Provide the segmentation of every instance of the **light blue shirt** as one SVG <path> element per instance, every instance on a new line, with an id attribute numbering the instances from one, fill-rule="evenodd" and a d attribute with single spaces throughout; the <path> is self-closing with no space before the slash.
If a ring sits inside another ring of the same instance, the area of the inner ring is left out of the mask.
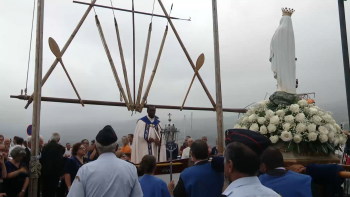
<path id="1" fill-rule="evenodd" d="M 246 177 L 238 179 L 232 182 L 226 189 L 223 193 L 223 195 L 225 195 L 228 197 L 258 197 L 256 196 L 263 197 L 281 197 L 277 193 L 270 189 L 262 185 L 258 178 L 259 177 L 254 176 L 252 177 Z"/>
<path id="2" fill-rule="evenodd" d="M 143 197 L 142 190 L 138 178 L 136 167 L 132 164 L 117 158 L 114 153 L 104 153 L 99 156 L 97 160 L 84 165 L 80 168 L 75 178 L 68 194 L 68 197 L 113 197 L 111 196 L 120 197 Z"/>

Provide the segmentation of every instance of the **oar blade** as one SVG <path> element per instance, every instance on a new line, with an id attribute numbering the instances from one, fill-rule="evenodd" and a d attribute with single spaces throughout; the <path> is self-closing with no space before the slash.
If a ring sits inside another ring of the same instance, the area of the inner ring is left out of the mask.
<path id="1" fill-rule="evenodd" d="M 196 68 L 197 72 L 203 65 L 205 60 L 205 57 L 203 53 L 198 57 L 198 58 L 196 62 Z"/>
<path id="2" fill-rule="evenodd" d="M 52 52 L 56 57 L 57 58 L 61 58 L 61 53 L 58 45 L 54 39 L 50 37 L 49 38 L 49 45 L 50 49 Z"/>

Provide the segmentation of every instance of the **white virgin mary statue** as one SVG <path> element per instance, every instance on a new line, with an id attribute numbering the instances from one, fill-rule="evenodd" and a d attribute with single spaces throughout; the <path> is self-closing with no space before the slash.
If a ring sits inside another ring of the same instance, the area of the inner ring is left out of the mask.
<path id="1" fill-rule="evenodd" d="M 278 87 L 278 91 L 283 91 L 289 93 L 296 94 L 296 74 L 295 43 L 293 27 L 291 17 L 294 11 L 293 9 L 282 8 L 283 15 L 280 21 L 280 25 L 277 29 L 271 41 L 270 50 L 270 56 L 271 68 L 274 74 L 274 78 L 277 79 Z"/>

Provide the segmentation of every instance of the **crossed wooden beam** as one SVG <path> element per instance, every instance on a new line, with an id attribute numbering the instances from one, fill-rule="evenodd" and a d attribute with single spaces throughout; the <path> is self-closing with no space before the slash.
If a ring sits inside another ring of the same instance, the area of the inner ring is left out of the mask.
<path id="1" fill-rule="evenodd" d="M 150 79 L 145 93 L 141 101 L 140 97 L 142 90 L 142 84 L 140 84 L 139 92 L 137 100 L 137 103 L 133 104 L 128 82 L 124 59 L 122 52 L 118 27 L 115 17 L 115 24 L 120 52 L 126 86 L 128 97 L 126 95 L 121 84 L 116 70 L 113 61 L 109 52 L 107 44 L 104 38 L 102 28 L 98 19 L 97 15 L 95 15 L 96 24 L 98 28 L 104 48 L 106 52 L 108 58 L 111 65 L 112 70 L 120 92 L 123 97 L 125 102 L 125 106 L 131 111 L 135 110 L 141 112 L 145 105 L 152 83 L 154 77 L 156 72 L 166 36 L 168 29 L 168 24 L 166 27 L 163 38 L 155 65 Z M 90 11 L 95 6 L 96 0 L 92 0 L 90 4 L 86 3 L 78 2 L 89 6 L 76 27 L 61 51 L 55 52 L 60 55 L 58 57 L 56 54 L 56 58 L 42 80 L 42 86 L 43 86 L 55 68 L 58 62 L 61 62 L 62 65 L 78 97 L 79 102 L 84 106 L 84 102 L 80 97 L 69 75 L 64 66 L 62 61 L 62 57 L 82 25 Z M 209 109 L 216 109 L 216 105 L 214 100 L 206 86 L 201 76 L 195 66 L 172 21 L 171 19 L 180 19 L 175 17 L 170 17 L 165 8 L 161 0 L 158 1 L 164 13 L 164 16 L 158 15 L 154 15 L 154 16 L 167 18 L 168 22 L 170 25 L 180 45 L 197 77 L 209 99 L 213 107 Z M 26 110 L 33 100 L 33 93 L 29 98 L 25 108 Z M 105 6 L 97 5 L 100 7 L 119 10 L 124 11 L 123 9 Z M 245 111 L 244 109 L 234 109 L 234 112 L 240 112 Z M 145 14 L 149 15 L 151 14 L 135 11 L 133 13 Z M 144 62 L 143 71 L 146 66 Z M 185 109 L 189 107 L 184 107 Z"/>

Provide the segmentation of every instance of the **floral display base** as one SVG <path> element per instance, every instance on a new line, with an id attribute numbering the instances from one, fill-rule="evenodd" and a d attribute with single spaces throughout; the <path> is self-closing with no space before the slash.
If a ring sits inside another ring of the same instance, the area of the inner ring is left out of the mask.
<path id="1" fill-rule="evenodd" d="M 269 98 L 270 102 L 270 106 L 272 107 L 276 107 L 276 109 L 279 105 L 283 105 L 287 106 L 292 104 L 295 103 L 296 100 L 298 100 L 298 98 L 296 94 L 292 94 L 285 92 L 279 91 L 275 91 Z"/>
<path id="2" fill-rule="evenodd" d="M 281 151 L 283 156 L 284 162 L 286 167 L 296 164 L 300 164 L 301 165 L 306 166 L 310 164 L 339 164 L 340 160 L 336 154 L 330 153 L 327 155 L 301 155 L 297 152 L 294 151 L 286 152 Z M 281 150 L 285 150 L 285 144 L 281 142 L 281 144 L 279 141 L 279 143 L 272 145 Z"/>

